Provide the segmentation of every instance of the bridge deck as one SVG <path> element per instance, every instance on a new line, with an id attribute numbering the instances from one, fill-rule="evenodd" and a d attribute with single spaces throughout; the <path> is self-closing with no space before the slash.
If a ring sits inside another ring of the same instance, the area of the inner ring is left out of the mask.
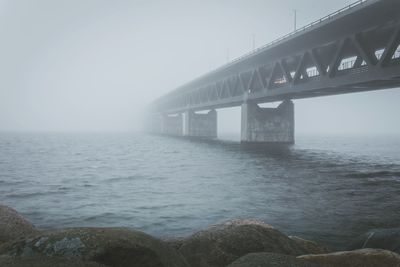
<path id="1" fill-rule="evenodd" d="M 196 79 L 186 84 L 155 101 L 153 107 L 157 112 L 170 113 L 176 113 L 188 110 L 200 110 L 240 105 L 245 101 L 264 102 L 348 93 L 397 87 L 400 86 L 400 1 L 394 0 L 371 0 L 359 2 L 313 23 L 272 43 Z"/>

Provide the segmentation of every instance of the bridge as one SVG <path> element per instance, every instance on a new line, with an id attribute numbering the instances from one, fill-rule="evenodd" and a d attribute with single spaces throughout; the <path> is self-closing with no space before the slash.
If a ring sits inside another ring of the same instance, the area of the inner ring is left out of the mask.
<path id="1" fill-rule="evenodd" d="M 151 105 L 148 121 L 148 128 L 151 132 L 170 135 L 207 138 L 217 138 L 217 108 L 241 106 L 241 142 L 294 143 L 294 99 L 306 98 L 400 87 L 400 0 L 361 0 L 272 42 L 176 89 L 154 101 Z M 278 108 L 262 108 L 257 104 L 282 101 Z"/>

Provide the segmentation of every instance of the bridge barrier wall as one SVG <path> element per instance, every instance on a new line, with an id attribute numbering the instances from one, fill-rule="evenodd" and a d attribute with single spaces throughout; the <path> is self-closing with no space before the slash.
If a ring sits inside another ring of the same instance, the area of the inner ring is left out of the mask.
<path id="1" fill-rule="evenodd" d="M 241 115 L 242 119 L 241 124 L 241 141 L 245 143 L 281 143 L 294 144 L 294 106 L 293 102 L 289 100 L 285 100 L 276 108 L 261 108 L 256 103 L 248 102 L 242 104 L 241 111 Z"/>
<path id="2" fill-rule="evenodd" d="M 184 128 L 184 135 L 190 137 L 206 138 L 211 139 L 217 138 L 217 113 L 214 109 L 205 114 L 198 114 L 192 111 L 188 111 L 185 113 Z"/>

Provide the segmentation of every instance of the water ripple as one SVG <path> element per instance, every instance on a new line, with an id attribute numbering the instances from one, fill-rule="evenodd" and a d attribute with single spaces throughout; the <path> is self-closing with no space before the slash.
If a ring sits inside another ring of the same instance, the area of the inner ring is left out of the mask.
<path id="1" fill-rule="evenodd" d="M 263 220 L 290 234 L 295 234 L 334 246 L 339 246 L 358 234 L 381 225 L 397 227 L 396 223 L 400 220 L 400 138 L 359 139 L 355 142 L 346 137 L 297 137 L 297 146 L 271 149 L 241 146 L 238 142 L 197 141 L 135 134 L 2 134 L 0 138 L 0 161 L 1 165 L 0 202 L 12 206 L 21 212 L 38 227 L 51 228 L 85 226 L 117 227 L 122 226 L 137 228 L 159 236 L 183 236 L 222 220 L 250 217 Z"/>

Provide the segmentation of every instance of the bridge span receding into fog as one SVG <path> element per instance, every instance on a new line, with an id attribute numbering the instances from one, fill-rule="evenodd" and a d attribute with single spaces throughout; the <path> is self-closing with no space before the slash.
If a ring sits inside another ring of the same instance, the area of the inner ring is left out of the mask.
<path id="1" fill-rule="evenodd" d="M 294 143 L 294 108 L 293 99 L 297 99 L 400 87 L 400 0 L 366 0 L 357 2 L 276 40 L 271 43 L 237 59 L 180 87 L 161 97 L 151 104 L 147 125 L 149 132 L 191 137 L 212 138 L 217 137 L 217 114 L 215 109 L 227 107 L 241 106 L 241 142 Z M 257 104 L 282 101 L 278 108 L 261 108 Z M 203 110 L 211 110 L 205 114 L 195 113 Z"/>

